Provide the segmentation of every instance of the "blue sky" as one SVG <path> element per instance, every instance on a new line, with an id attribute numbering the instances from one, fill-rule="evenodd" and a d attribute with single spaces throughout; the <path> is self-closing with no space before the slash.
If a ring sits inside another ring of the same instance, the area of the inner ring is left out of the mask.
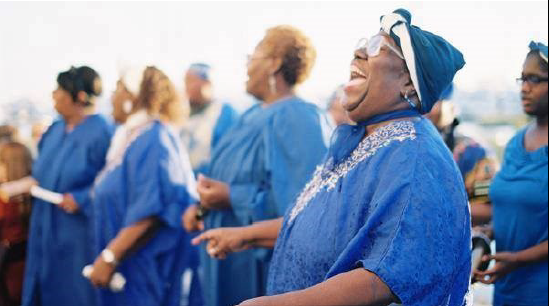
<path id="1" fill-rule="evenodd" d="M 520 75 L 520 69 L 530 40 L 535 39 L 547 42 L 548 32 L 548 2 L 477 2 L 400 2 L 378 1 L 281 2 L 190 1 L 186 2 L 0 2 L 0 105 L 26 96 L 49 107 L 57 73 L 74 65 L 88 64 L 98 70 L 103 78 L 105 92 L 101 102 L 107 104 L 117 78 L 117 67 L 121 64 L 153 64 L 164 70 L 181 90 L 183 72 L 192 61 L 209 61 L 215 68 L 216 91 L 218 96 L 233 99 L 237 105 L 247 102 L 243 84 L 246 80 L 245 59 L 269 27 L 280 24 L 290 24 L 300 28 L 311 37 L 318 50 L 318 60 L 310 79 L 300 88 L 300 93 L 307 98 L 317 100 L 328 95 L 338 84 L 348 80 L 350 56 L 359 38 L 372 35 L 379 30 L 379 16 L 402 6 L 413 13 L 413 23 L 446 38 L 463 51 L 468 64 L 456 78 L 457 87 L 462 90 L 490 89 L 495 91 L 513 89 L 515 78 Z"/>

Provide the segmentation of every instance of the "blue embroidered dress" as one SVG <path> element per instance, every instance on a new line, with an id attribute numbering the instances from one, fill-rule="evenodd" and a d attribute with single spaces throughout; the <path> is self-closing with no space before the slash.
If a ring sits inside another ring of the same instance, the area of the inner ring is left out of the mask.
<path id="1" fill-rule="evenodd" d="M 274 295 L 308 288 L 335 276 L 361 267 L 374 273 L 384 281 L 405 306 L 465 306 L 470 279 L 471 263 L 471 243 L 470 216 L 464 184 L 459 171 L 451 155 L 433 125 L 426 119 L 407 119 L 388 123 L 363 139 L 350 156 L 335 165 L 329 160 L 317 170 L 312 180 L 300 195 L 294 207 L 288 211 L 273 257 L 268 284 L 268 295 Z"/>
<path id="2" fill-rule="evenodd" d="M 327 152 L 327 143 L 331 128 L 327 126 L 327 120 L 317 107 L 295 97 L 266 106 L 256 105 L 244 114 L 237 123 L 220 141 L 213 151 L 210 177 L 230 184 L 232 210 L 212 211 L 205 220 L 206 229 L 225 227 L 241 227 L 257 221 L 279 218 L 295 199 Z M 212 260 L 203 249 L 201 259 L 204 272 L 204 285 L 206 304 L 210 306 L 234 306 L 248 299 L 266 294 L 266 283 L 268 264 L 271 253 L 264 250 L 255 250 L 232 255 L 225 261 Z"/>
<path id="3" fill-rule="evenodd" d="M 189 266 L 193 250 L 190 245 L 188 236 L 181 227 L 181 215 L 189 204 L 196 201 L 194 176 L 187 156 L 175 134 L 169 127 L 141 112 L 132 116 L 124 126 L 120 127 L 115 136 L 108 157 L 108 164 L 99 177 L 94 188 L 95 224 L 95 255 L 99 254 L 121 230 L 147 218 L 155 217 L 161 222 L 149 241 L 123 259 L 117 269 L 127 280 L 125 290 L 120 293 L 114 293 L 108 290 L 99 290 L 99 306 L 179 306 L 182 293 L 182 275 Z"/>
<path id="4" fill-rule="evenodd" d="M 33 166 L 33 176 L 39 183 L 41 187 L 55 192 L 72 194 L 81 209 L 77 214 L 68 214 L 53 204 L 37 199 L 33 201 L 23 299 L 23 306 L 41 306 L 45 305 L 66 306 L 95 306 L 93 286 L 82 275 L 82 270 L 93 258 L 90 242 L 92 238 L 91 220 L 92 210 L 90 190 L 97 175 L 104 166 L 112 134 L 112 125 L 99 115 L 94 115 L 88 117 L 69 133 L 66 128 L 66 124 L 63 120 L 55 122 L 44 135 L 39 145 L 39 156 Z"/>

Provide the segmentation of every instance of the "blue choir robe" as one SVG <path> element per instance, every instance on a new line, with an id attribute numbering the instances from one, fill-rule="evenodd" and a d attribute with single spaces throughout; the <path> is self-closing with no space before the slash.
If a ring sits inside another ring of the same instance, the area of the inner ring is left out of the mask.
<path id="1" fill-rule="evenodd" d="M 33 176 L 43 188 L 56 192 L 72 194 L 81 209 L 77 214 L 68 214 L 56 206 L 38 199 L 33 201 L 23 299 L 23 306 L 41 306 L 45 305 L 66 306 L 95 306 L 94 291 L 89 281 L 82 276 L 82 269 L 93 259 L 91 245 L 92 233 L 90 220 L 92 212 L 90 190 L 97 175 L 104 166 L 113 128 L 104 118 L 98 115 L 88 117 L 70 132 L 66 131 L 66 123 L 62 120 L 54 123 L 43 136 L 39 146 L 39 155 L 33 167 Z"/>
<path id="2" fill-rule="evenodd" d="M 187 155 L 175 133 L 171 128 L 156 120 L 152 120 L 145 114 L 145 120 L 126 130 L 128 138 L 123 138 L 121 146 L 114 147 L 124 126 L 120 127 L 115 136 L 109 153 L 107 166 L 98 177 L 93 194 L 95 212 L 94 216 L 95 230 L 95 255 L 98 256 L 118 234 L 123 229 L 145 219 L 153 217 L 160 222 L 153 234 L 152 238 L 132 252 L 123 259 L 117 269 L 127 280 L 125 290 L 119 293 L 114 293 L 106 289 L 99 289 L 99 306 L 179 306 L 182 295 L 182 276 L 190 264 L 191 258 L 196 249 L 191 248 L 190 239 L 181 226 L 181 216 L 190 203 L 197 203 L 196 184 Z M 199 296 L 186 296 L 192 300 L 202 302 Z M 191 304 L 187 299 L 183 305 L 199 306 L 202 304 Z"/>
<path id="3" fill-rule="evenodd" d="M 268 106 L 256 105 L 244 114 L 238 122 L 220 141 L 213 151 L 210 174 L 212 178 L 229 184 L 232 209 L 212 212 L 205 219 L 206 229 L 246 226 L 258 221 L 278 218 L 284 215 L 285 210 L 294 200 L 298 193 L 310 178 L 327 151 L 327 144 L 332 130 L 325 116 L 317 107 L 298 98 L 290 98 Z M 262 251 L 251 251 L 230 255 L 226 261 L 211 259 L 203 249 L 201 254 L 204 282 L 204 293 L 207 306 L 234 306 L 247 299 L 266 294 L 266 281 L 270 252 Z"/>
<path id="4" fill-rule="evenodd" d="M 450 152 L 446 147 L 433 125 L 424 118 L 392 122 L 380 128 L 364 139 L 348 158 L 336 165 L 329 160 L 315 172 L 314 177 L 301 194 L 293 207 L 287 212 L 272 260 L 268 284 L 268 295 L 274 295 L 309 288 L 337 275 L 359 268 L 371 271 L 379 277 L 406 306 L 465 306 L 470 279 L 471 263 L 471 245 L 470 214 L 463 180 Z"/>

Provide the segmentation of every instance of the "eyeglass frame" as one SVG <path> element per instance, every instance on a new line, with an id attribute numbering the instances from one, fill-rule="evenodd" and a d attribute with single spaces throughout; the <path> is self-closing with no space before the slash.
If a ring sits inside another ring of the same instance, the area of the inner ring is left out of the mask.
<path id="1" fill-rule="evenodd" d="M 530 85 L 538 85 L 542 83 L 547 82 L 549 81 L 549 79 L 548 77 L 544 77 L 537 75 L 532 74 L 530 75 L 524 75 L 519 78 L 516 79 L 516 81 L 519 85 L 523 85 L 525 82 L 529 84 Z"/>
<path id="2" fill-rule="evenodd" d="M 382 35 L 381 34 L 377 34 L 368 39 L 369 38 L 361 38 L 356 45 L 355 50 L 359 50 L 364 51 L 368 56 L 369 57 L 374 57 L 379 56 L 380 52 L 382 46 L 385 46 L 389 48 L 389 50 L 393 51 L 397 56 L 403 60 L 405 60 L 405 58 L 403 54 L 397 49 L 387 42 L 386 38 Z M 375 37 L 380 37 L 380 40 L 379 45 L 376 52 L 370 54 L 369 50 L 370 44 L 370 43 Z"/>

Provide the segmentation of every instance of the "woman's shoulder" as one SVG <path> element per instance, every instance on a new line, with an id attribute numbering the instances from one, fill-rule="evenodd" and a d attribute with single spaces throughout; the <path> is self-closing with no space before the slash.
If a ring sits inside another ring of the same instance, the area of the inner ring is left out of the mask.
<path id="1" fill-rule="evenodd" d="M 86 134 L 90 134 L 96 137 L 101 138 L 105 138 L 110 140 L 114 132 L 114 126 L 113 122 L 108 119 L 104 116 L 99 114 L 89 115 L 83 125 L 83 129 Z"/>

